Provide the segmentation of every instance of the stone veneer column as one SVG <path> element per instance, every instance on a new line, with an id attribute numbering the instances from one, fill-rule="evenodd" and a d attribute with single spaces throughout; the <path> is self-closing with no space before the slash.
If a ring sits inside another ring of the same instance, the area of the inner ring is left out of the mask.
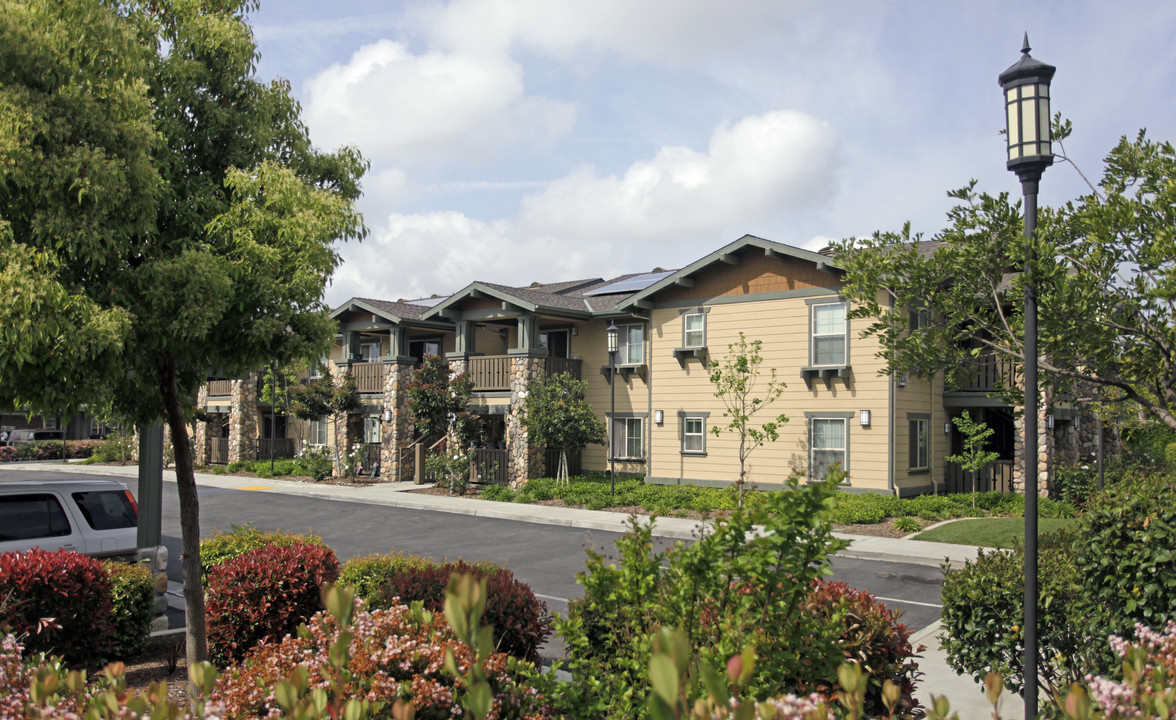
<path id="1" fill-rule="evenodd" d="M 1050 473 L 1050 461 L 1052 449 L 1052 434 L 1047 425 L 1047 410 L 1049 405 L 1048 400 L 1041 403 L 1039 408 L 1038 427 L 1037 489 L 1039 495 L 1044 496 L 1048 493 Z M 1016 491 L 1021 492 L 1025 490 L 1024 464 L 1023 460 L 1025 447 L 1024 434 L 1024 419 L 1023 414 L 1014 421 L 1014 447 L 1013 486 Z"/>
<path id="2" fill-rule="evenodd" d="M 413 479 L 412 470 L 413 457 L 407 451 L 413 441 L 413 431 L 408 412 L 406 385 L 411 378 L 413 370 L 413 362 L 411 358 L 396 358 L 389 362 L 383 394 L 383 412 L 391 414 L 391 421 L 381 420 L 381 479 L 388 481 L 409 481 Z"/>
<path id="3" fill-rule="evenodd" d="M 252 372 L 232 381 L 230 399 L 230 426 L 228 442 L 228 462 L 256 460 L 257 447 L 259 434 L 258 421 L 258 373 Z"/>
<path id="4" fill-rule="evenodd" d="M 196 419 L 194 436 L 192 440 L 194 463 L 199 466 L 205 466 L 209 464 L 211 455 L 210 438 L 210 423 Z M 196 408 L 204 411 L 207 400 L 207 386 L 203 385 L 198 389 Z"/>
<path id="5" fill-rule="evenodd" d="M 528 479 L 542 475 L 544 457 L 543 448 L 534 446 L 530 443 L 527 431 L 521 421 L 526 388 L 529 382 L 543 372 L 545 357 L 532 357 L 524 355 L 518 355 L 511 358 L 510 412 L 506 417 L 506 426 L 508 457 L 508 474 L 509 482 L 512 487 L 521 487 Z"/>

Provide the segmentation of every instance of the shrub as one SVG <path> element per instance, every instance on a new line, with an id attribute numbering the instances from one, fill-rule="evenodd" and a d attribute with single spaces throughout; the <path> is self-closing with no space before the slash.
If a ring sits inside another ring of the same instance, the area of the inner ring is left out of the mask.
<path id="1" fill-rule="evenodd" d="M 320 609 L 320 594 L 323 584 L 335 581 L 339 574 L 338 562 L 330 549 L 317 545 L 297 544 L 286 546 L 271 544 L 247 552 L 213 568 L 208 579 L 207 620 L 210 661 L 222 666 L 241 659 L 249 649 L 263 641 L 274 642 L 293 631 Z"/>
<path id="2" fill-rule="evenodd" d="M 396 606 L 389 609 L 357 612 L 349 632 L 354 633 L 347 665 L 349 683 L 342 689 L 348 697 L 359 697 L 384 704 L 384 718 L 396 699 L 412 701 L 417 718 L 467 717 L 454 700 L 460 691 L 453 677 L 444 671 L 446 652 L 452 652 L 459 667 L 469 667 L 475 656 L 469 647 L 457 641 L 448 621 L 441 615 Z M 224 702 L 226 718 L 267 717 L 280 712 L 275 690 L 279 682 L 301 667 L 315 664 L 315 659 L 335 656 L 331 649 L 340 637 L 338 622 L 327 613 L 319 613 L 308 622 L 305 635 L 287 637 L 280 642 L 258 647 L 243 663 L 229 670 L 212 695 L 214 702 Z M 484 665 L 492 697 L 490 716 L 508 720 L 531 718 L 538 720 L 555 717 L 541 690 L 549 684 L 531 665 L 497 652 Z M 338 691 L 331 687 L 330 673 L 310 672 L 307 678 L 310 690 Z"/>
<path id="3" fill-rule="evenodd" d="M 211 537 L 201 541 L 200 550 L 202 577 L 206 586 L 210 572 L 216 566 L 241 555 L 247 551 L 268 545 L 288 546 L 298 544 L 327 547 L 321 538 L 310 534 L 297 534 L 281 530 L 265 531 L 247 525 L 241 526 L 234 525 L 229 533 L 217 532 Z"/>
<path id="4" fill-rule="evenodd" d="M 1122 436 L 1125 452 L 1129 458 L 1145 466 L 1153 468 L 1163 468 L 1167 463 L 1167 449 L 1170 444 L 1176 441 L 1176 430 L 1159 423 L 1151 423 L 1146 425 L 1122 428 Z"/>
<path id="5" fill-rule="evenodd" d="M 333 471 L 333 465 L 328 447 L 309 447 L 302 450 L 297 459 L 304 470 L 315 482 L 320 482 L 330 476 Z"/>
<path id="6" fill-rule="evenodd" d="M 375 607 L 390 607 L 396 597 L 401 603 L 422 602 L 427 610 L 438 611 L 444 608 L 445 592 L 451 575 L 469 573 L 487 580 L 487 607 L 483 622 L 494 627 L 494 636 L 497 650 L 522 659 L 533 660 L 538 659 L 538 649 L 551 634 L 551 619 L 543 602 L 537 599 L 529 586 L 515 579 L 512 572 L 506 568 L 488 563 L 474 565 L 461 561 L 447 563 L 408 566 L 401 572 L 393 574 L 374 597 L 371 604 Z"/>
<path id="7" fill-rule="evenodd" d="M 916 681 L 921 674 L 916 660 L 925 647 L 913 648 L 910 643 L 911 630 L 899 620 L 901 612 L 889 609 L 867 592 L 853 588 L 845 582 L 816 581 L 805 603 L 805 610 L 841 629 L 839 644 L 845 662 L 858 662 L 870 672 L 864 700 L 867 717 L 882 717 L 886 708 L 882 692 L 884 683 L 889 679 L 902 692 L 896 708 L 901 715 L 911 714 L 920 705 L 913 696 Z"/>
<path id="8" fill-rule="evenodd" d="M 114 434 L 101 441 L 96 441 L 96 445 L 90 457 L 90 462 L 127 462 L 131 459 L 134 441 L 133 437 L 128 434 Z"/>
<path id="9" fill-rule="evenodd" d="M 0 609 L 0 627 L 6 626 L 23 639 L 27 653 L 43 652 L 59 654 L 72 664 L 94 664 L 108 647 L 113 627 L 110 583 L 107 573 L 99 562 L 82 554 L 61 550 L 52 553 L 35 549 L 24 553 L 0 553 L 0 597 L 9 599 Z"/>
<path id="10" fill-rule="evenodd" d="M 471 459 L 469 455 L 459 450 L 452 452 L 442 452 L 427 456 L 425 462 L 427 475 L 438 479 L 437 484 L 455 494 L 463 496 L 470 486 L 470 469 Z"/>
<path id="11" fill-rule="evenodd" d="M 910 517 L 903 517 L 895 520 L 894 525 L 895 529 L 905 534 L 917 532 L 921 529 L 922 525 L 917 519 Z"/>
<path id="12" fill-rule="evenodd" d="M 115 562 L 104 562 L 104 566 L 109 575 L 113 610 L 113 631 L 109 655 L 114 659 L 125 661 L 135 659 L 145 651 L 151 623 L 154 617 L 155 584 L 153 574 L 146 566 Z"/>
<path id="13" fill-rule="evenodd" d="M 980 683 L 989 671 L 1004 674 L 1008 687 L 1017 692 L 1023 687 L 1023 637 L 1024 559 L 1023 546 L 1010 551 L 980 552 L 976 560 L 967 562 L 963 569 L 946 571 L 942 588 L 942 622 L 946 633 L 943 644 L 949 664 L 959 672 L 967 673 Z M 1044 696 L 1052 696 L 1054 691 L 1082 678 L 1088 670 L 1100 664 L 1096 649 L 1103 646 L 1103 635 L 1092 626 L 1084 609 L 1079 567 L 1075 563 L 1074 544 L 1079 535 L 1067 530 L 1044 534 L 1039 540 L 1039 569 L 1038 640 L 1040 651 L 1039 672 Z"/>
<path id="14" fill-rule="evenodd" d="M 516 492 L 508 486 L 504 485 L 489 485 L 483 487 L 480 492 L 480 497 L 486 500 L 506 502 L 512 502 L 516 496 Z"/>
<path id="15" fill-rule="evenodd" d="M 403 553 L 393 552 L 385 555 L 375 554 L 350 559 L 343 565 L 337 584 L 351 587 L 358 598 L 370 603 L 379 596 L 381 588 L 395 576 L 412 568 L 419 568 L 431 565 L 432 561 L 422 557 Z"/>
<path id="16" fill-rule="evenodd" d="M 1176 668 L 1176 623 L 1169 623 L 1162 633 L 1141 624 L 1135 627 L 1135 641 L 1112 635 L 1110 642 L 1113 652 L 1122 662 L 1116 679 L 1097 677 L 1088 678 L 1092 697 L 1101 707 L 1107 718 L 1155 718 L 1171 716 L 1172 685 Z"/>

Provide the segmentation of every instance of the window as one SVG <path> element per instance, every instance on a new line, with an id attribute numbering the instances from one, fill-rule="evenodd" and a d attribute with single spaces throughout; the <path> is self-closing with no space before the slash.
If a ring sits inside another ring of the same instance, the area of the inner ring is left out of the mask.
<path id="1" fill-rule="evenodd" d="M 562 358 L 566 358 L 570 357 L 569 351 L 570 347 L 569 339 L 570 333 L 566 328 L 561 330 L 552 330 L 542 331 L 539 335 L 540 347 L 547 351 L 549 357 Z"/>
<path id="2" fill-rule="evenodd" d="M 809 474 L 811 480 L 820 480 L 825 478 L 830 467 L 835 463 L 840 463 L 843 470 L 848 470 L 847 455 L 847 418 L 827 418 L 813 417 L 811 421 L 811 432 Z"/>
<path id="3" fill-rule="evenodd" d="M 379 416 L 368 416 L 364 418 L 364 442 L 370 444 L 381 443 L 381 425 Z"/>
<path id="4" fill-rule="evenodd" d="M 638 324 L 617 326 L 619 330 L 617 364 L 644 364 L 644 325 Z"/>
<path id="5" fill-rule="evenodd" d="M 706 455 L 705 438 L 705 425 L 707 414 L 703 413 L 690 414 L 680 413 L 682 440 L 681 453 L 688 455 Z"/>
<path id="6" fill-rule="evenodd" d="M 360 355 L 362 360 L 366 362 L 373 362 L 378 361 L 380 354 L 380 345 L 379 341 L 374 343 L 362 343 L 360 346 Z"/>
<path id="7" fill-rule="evenodd" d="M 323 377 L 324 371 L 328 367 L 329 357 L 324 356 L 319 359 L 318 363 L 312 366 L 309 371 L 308 378 L 311 380 L 317 379 Z"/>
<path id="8" fill-rule="evenodd" d="M 690 312 L 683 315 L 683 347 L 691 348 L 702 347 L 706 346 L 705 337 L 705 314 L 701 312 Z"/>
<path id="9" fill-rule="evenodd" d="M 635 459 L 639 460 L 644 458 L 643 429 L 644 418 L 624 418 L 618 417 L 612 419 L 613 437 L 613 458 L 618 459 Z"/>
<path id="10" fill-rule="evenodd" d="M 846 341 L 847 330 L 846 325 L 846 303 L 824 303 L 811 306 L 812 317 L 811 362 L 813 366 L 826 366 L 835 365 L 842 366 L 847 364 Z"/>
<path id="11" fill-rule="evenodd" d="M 910 308 L 908 317 L 909 329 L 913 331 L 924 329 L 929 326 L 929 312 L 926 306 L 919 303 L 913 303 Z"/>
<path id="12" fill-rule="evenodd" d="M 929 454 L 930 420 L 927 416 L 909 416 L 909 470 L 914 471 L 925 471 L 929 469 Z"/>
<path id="13" fill-rule="evenodd" d="M 409 341 L 409 355 L 415 358 L 419 363 L 427 355 L 440 355 L 440 341 L 436 339 L 418 339 Z"/>
<path id="14" fill-rule="evenodd" d="M 326 445 L 328 442 L 328 421 L 324 420 L 314 420 L 310 422 L 310 434 L 309 443 L 313 445 Z"/>

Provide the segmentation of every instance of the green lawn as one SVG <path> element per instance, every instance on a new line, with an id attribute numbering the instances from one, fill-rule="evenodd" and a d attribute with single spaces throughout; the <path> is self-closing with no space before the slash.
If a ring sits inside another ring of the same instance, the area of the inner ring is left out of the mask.
<path id="1" fill-rule="evenodd" d="M 981 547 L 1008 548 L 1013 546 L 1014 541 L 1022 542 L 1024 537 L 1024 517 L 999 517 L 959 520 L 912 536 L 912 540 L 983 546 Z M 1077 520 L 1071 519 L 1038 518 L 1038 534 L 1066 528 Z"/>

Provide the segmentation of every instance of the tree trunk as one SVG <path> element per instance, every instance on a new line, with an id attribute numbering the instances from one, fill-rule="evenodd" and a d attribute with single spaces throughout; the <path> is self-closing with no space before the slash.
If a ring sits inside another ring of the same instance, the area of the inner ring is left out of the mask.
<path id="1" fill-rule="evenodd" d="M 177 385 L 175 360 L 170 360 L 161 372 L 160 382 L 166 417 L 171 433 L 175 459 L 175 468 L 180 506 L 182 541 L 182 569 L 186 616 L 186 660 L 189 666 L 208 660 L 204 595 L 201 577 L 200 553 L 199 503 L 195 482 L 191 447 Z M 188 693 L 194 697 L 198 690 L 190 680 Z"/>

